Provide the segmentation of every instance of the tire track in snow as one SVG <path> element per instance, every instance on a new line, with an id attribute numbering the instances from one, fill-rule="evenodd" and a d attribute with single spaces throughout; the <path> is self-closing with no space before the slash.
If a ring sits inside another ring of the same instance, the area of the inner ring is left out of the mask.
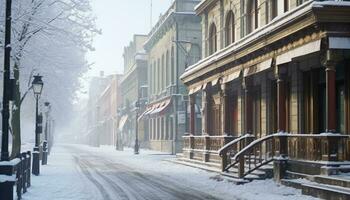
<path id="1" fill-rule="evenodd" d="M 74 157 L 78 164 L 83 170 L 84 174 L 97 188 L 103 196 L 103 199 L 112 200 L 118 199 L 125 200 L 161 200 L 165 199 L 170 200 L 217 200 L 218 198 L 204 192 L 181 185 L 171 180 L 171 178 L 167 179 L 163 177 L 159 177 L 145 172 L 134 169 L 129 166 L 113 162 L 101 156 L 75 147 L 69 146 L 69 149 L 73 150 Z M 106 190 L 103 184 L 107 184 L 113 191 Z M 104 181 L 100 181 L 92 175 L 96 175 Z M 114 198 L 110 198 L 112 193 Z"/>
<path id="2" fill-rule="evenodd" d="M 101 183 L 96 180 L 88 170 L 86 165 L 83 164 L 80 160 L 80 159 L 75 156 L 74 157 L 74 158 L 77 164 L 78 164 L 86 178 L 97 187 L 97 188 L 100 192 L 104 200 L 112 200 L 112 199 L 109 195 L 106 190 Z"/>

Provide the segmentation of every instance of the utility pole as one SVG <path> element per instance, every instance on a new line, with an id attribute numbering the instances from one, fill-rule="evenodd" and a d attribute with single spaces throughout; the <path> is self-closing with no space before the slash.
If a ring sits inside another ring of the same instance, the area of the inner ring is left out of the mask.
<path id="1" fill-rule="evenodd" d="M 11 20 L 12 22 L 11 16 L 12 0 L 6 0 L 6 12 L 5 17 L 6 15 L 5 28 L 5 34 L 4 57 L 4 70 L 3 74 L 4 78 L 3 83 L 3 97 L 2 124 L 2 138 L 1 157 L 1 161 L 8 161 L 10 160 L 8 145 L 9 147 L 9 112 L 10 90 L 12 89 L 10 81 L 10 67 L 11 45 Z"/>

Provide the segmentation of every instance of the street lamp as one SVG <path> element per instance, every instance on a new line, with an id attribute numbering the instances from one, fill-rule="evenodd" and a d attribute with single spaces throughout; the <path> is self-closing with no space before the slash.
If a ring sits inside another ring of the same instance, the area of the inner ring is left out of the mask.
<path id="1" fill-rule="evenodd" d="M 140 106 L 140 100 L 138 97 L 138 99 L 135 103 L 136 121 L 135 119 L 135 139 L 134 154 L 137 154 L 135 155 L 139 154 L 139 147 L 138 132 L 138 115 L 140 114 L 138 114 Z"/>
<path id="2" fill-rule="evenodd" d="M 50 102 L 45 102 L 44 104 L 46 108 L 45 117 L 45 130 L 44 135 L 43 150 L 42 165 L 47 165 L 48 155 L 48 136 L 49 128 L 48 130 L 49 122 L 49 116 L 51 109 L 51 107 Z"/>
<path id="3" fill-rule="evenodd" d="M 40 132 L 39 121 L 41 121 L 38 113 L 38 102 L 42 92 L 43 86 L 44 84 L 42 80 L 42 76 L 38 75 L 35 75 L 33 80 L 32 85 L 33 90 L 36 101 L 36 113 L 35 117 L 36 121 L 35 132 L 35 145 L 33 153 L 33 160 L 32 173 L 37 176 L 40 174 L 40 160 L 39 156 L 40 152 L 39 153 L 40 138 L 39 136 Z"/>

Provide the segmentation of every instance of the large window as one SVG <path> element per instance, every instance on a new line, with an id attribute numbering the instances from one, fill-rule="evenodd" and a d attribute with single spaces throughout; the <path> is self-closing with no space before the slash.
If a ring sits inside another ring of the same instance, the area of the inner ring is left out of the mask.
<path id="1" fill-rule="evenodd" d="M 231 43 L 235 42 L 235 26 L 234 15 L 232 11 L 230 11 L 227 15 L 226 19 L 225 32 L 226 46 L 230 45 Z"/>
<path id="2" fill-rule="evenodd" d="M 209 54 L 212 54 L 216 52 L 217 50 L 217 30 L 215 25 L 214 23 L 210 26 L 209 37 Z"/>
<path id="3" fill-rule="evenodd" d="M 270 8 L 270 20 L 274 19 L 277 15 L 278 13 L 277 0 L 270 0 L 270 6 L 269 4 Z"/>
<path id="4" fill-rule="evenodd" d="M 258 28 L 258 7 L 257 0 L 249 0 L 247 3 L 247 14 L 246 12 L 247 20 L 247 25 L 246 23 L 247 29 L 247 34 L 251 33 L 253 31 Z"/>

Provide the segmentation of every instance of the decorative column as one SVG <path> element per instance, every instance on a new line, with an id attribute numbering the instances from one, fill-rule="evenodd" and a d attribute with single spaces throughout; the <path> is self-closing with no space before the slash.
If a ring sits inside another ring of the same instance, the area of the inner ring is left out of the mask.
<path id="1" fill-rule="evenodd" d="M 329 62 L 327 62 L 325 66 L 326 67 L 325 72 L 326 70 L 326 128 L 325 132 L 336 132 L 336 76 L 335 63 Z"/>
<path id="2" fill-rule="evenodd" d="M 282 79 L 282 75 L 279 74 L 277 77 L 277 114 L 278 128 L 278 132 L 285 132 L 286 130 L 286 102 L 285 85 L 285 81 L 283 77 Z"/>
<path id="3" fill-rule="evenodd" d="M 229 134 L 229 130 L 228 125 L 229 125 L 228 118 L 229 120 L 228 115 L 229 111 L 228 110 L 228 99 L 227 84 L 223 83 L 221 85 L 222 102 L 221 119 L 222 131 L 222 135 L 227 135 Z"/>
<path id="4" fill-rule="evenodd" d="M 202 97 L 202 135 L 209 135 L 208 130 L 208 90 L 209 89 L 203 88 Z"/>
<path id="5" fill-rule="evenodd" d="M 245 101 L 244 106 L 244 127 L 245 134 L 252 134 L 252 120 L 253 122 L 252 113 L 252 105 L 251 88 L 250 81 L 245 78 L 244 77 L 242 85 L 245 99 L 243 100 Z"/>
<path id="6" fill-rule="evenodd" d="M 191 96 L 190 94 L 190 135 L 195 135 L 195 122 L 196 118 L 195 107 L 196 98 L 196 94 L 192 94 Z"/>

